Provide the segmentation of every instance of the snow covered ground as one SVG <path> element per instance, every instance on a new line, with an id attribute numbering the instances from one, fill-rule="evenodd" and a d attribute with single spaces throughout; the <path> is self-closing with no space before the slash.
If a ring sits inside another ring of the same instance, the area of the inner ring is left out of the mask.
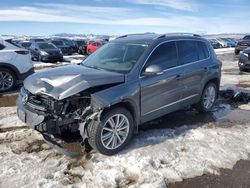
<path id="1" fill-rule="evenodd" d="M 33 61 L 33 64 L 35 69 L 39 69 L 53 67 L 66 65 L 73 64 L 78 64 L 82 62 L 82 60 L 86 57 L 83 55 L 77 55 L 79 54 L 75 55 L 65 56 L 63 58 L 64 61 L 62 62 L 52 63 Z"/>
<path id="2" fill-rule="evenodd" d="M 16 107 L 0 107 L 0 187 L 95 187 L 166 187 L 168 183 L 173 182 L 180 181 L 185 178 L 189 178 L 201 175 L 207 173 L 218 174 L 220 168 L 232 168 L 237 161 L 241 159 L 249 159 L 250 153 L 250 104 L 241 105 L 237 108 L 234 108 L 220 100 L 214 109 L 212 113 L 203 115 L 198 113 L 192 109 L 174 113 L 149 123 L 144 126 L 134 138 L 131 143 L 124 151 L 117 155 L 109 157 L 93 152 L 89 154 L 85 154 L 81 157 L 75 159 L 63 156 L 43 142 L 43 138 L 36 132 L 27 128 L 26 125 L 19 121 L 16 116 Z M 233 88 L 239 90 L 249 90 L 247 81 L 250 81 L 250 73 L 239 74 L 237 63 L 237 58 L 231 53 L 223 53 L 219 52 L 219 57 L 223 62 L 222 88 Z M 246 81 L 243 85 L 242 81 Z"/>

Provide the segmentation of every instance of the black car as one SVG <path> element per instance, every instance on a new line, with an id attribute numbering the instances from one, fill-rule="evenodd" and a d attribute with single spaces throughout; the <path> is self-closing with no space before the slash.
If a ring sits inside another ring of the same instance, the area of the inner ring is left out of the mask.
<path id="1" fill-rule="evenodd" d="M 40 42 L 46 42 L 46 40 L 41 38 L 33 38 L 29 40 L 29 41 L 33 43 Z"/>
<path id="2" fill-rule="evenodd" d="M 243 51 L 240 55 L 239 61 L 238 63 L 240 71 L 243 71 L 250 70 L 250 47 L 248 48 L 247 48 L 244 50 Z"/>
<path id="3" fill-rule="evenodd" d="M 250 47 L 250 35 L 246 35 L 244 38 L 239 41 L 238 42 L 235 48 L 235 53 L 237 56 L 240 52 L 241 51 L 242 51 L 247 48 Z"/>
<path id="4" fill-rule="evenodd" d="M 37 72 L 25 80 L 17 101 L 18 115 L 21 120 L 42 134 L 46 140 L 58 148 L 62 149 L 56 138 L 67 142 L 67 134 L 72 141 L 80 141 L 83 146 L 90 146 L 102 154 L 111 155 L 121 151 L 130 141 L 134 132 L 138 130 L 138 126 L 142 126 L 149 121 L 193 104 L 201 112 L 210 112 L 216 100 L 220 86 L 221 65 L 209 41 L 195 34 L 166 34 L 162 35 L 152 34 L 135 34 L 122 36 L 104 45 L 86 59 L 79 65 L 70 65 Z"/>
<path id="5" fill-rule="evenodd" d="M 78 51 L 78 49 L 74 40 L 69 39 L 65 38 L 62 38 L 58 40 L 62 40 L 65 44 L 66 45 L 70 47 L 72 52 L 73 53 L 77 53 Z"/>
<path id="6" fill-rule="evenodd" d="M 45 62 L 52 62 L 63 61 L 63 55 L 60 49 L 59 49 L 54 45 L 52 43 L 42 42 L 34 42 L 33 44 L 32 42 L 30 49 L 33 61 L 34 60 Z"/>
<path id="7" fill-rule="evenodd" d="M 18 43 L 19 46 L 23 48 L 28 49 L 31 47 L 32 42 L 28 41 L 22 41 Z"/>
<path id="8" fill-rule="evenodd" d="M 81 54 L 86 54 L 87 53 L 86 48 L 87 48 L 87 44 L 85 40 L 75 40 L 76 46 L 78 50 L 78 53 Z"/>
<path id="9" fill-rule="evenodd" d="M 72 54 L 72 50 L 70 46 L 66 45 L 63 40 L 56 39 L 49 41 L 62 51 L 63 55 L 70 55 Z"/>

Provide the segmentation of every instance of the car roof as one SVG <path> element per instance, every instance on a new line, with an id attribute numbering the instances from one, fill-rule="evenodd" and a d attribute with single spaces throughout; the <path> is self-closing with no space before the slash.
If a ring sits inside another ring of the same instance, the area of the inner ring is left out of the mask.
<path id="1" fill-rule="evenodd" d="M 184 39 L 192 39 L 196 40 L 197 38 L 200 39 L 205 39 L 196 34 L 190 33 L 174 33 L 160 34 L 150 33 L 146 33 L 144 34 L 138 34 L 124 35 L 119 37 L 111 42 L 115 42 L 134 43 L 151 44 L 155 41 L 159 39 L 171 40 Z"/>

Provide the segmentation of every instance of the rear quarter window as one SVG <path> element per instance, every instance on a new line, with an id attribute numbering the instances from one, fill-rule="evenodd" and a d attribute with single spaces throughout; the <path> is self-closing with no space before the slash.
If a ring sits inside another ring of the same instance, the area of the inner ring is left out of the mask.
<path id="1" fill-rule="evenodd" d="M 199 60 L 207 59 L 209 57 L 209 53 L 208 48 L 205 42 L 197 41 L 198 49 L 198 54 Z"/>

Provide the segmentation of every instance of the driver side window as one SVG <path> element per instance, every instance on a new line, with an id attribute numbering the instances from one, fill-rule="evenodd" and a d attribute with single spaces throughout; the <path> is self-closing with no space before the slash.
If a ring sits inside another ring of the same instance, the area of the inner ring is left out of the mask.
<path id="1" fill-rule="evenodd" d="M 146 67 L 150 66 L 151 65 L 158 65 L 164 70 L 175 67 L 178 63 L 178 59 L 176 47 L 176 43 L 174 42 L 167 42 L 163 44 L 162 44 L 156 48 L 150 56 L 147 62 Z"/>

